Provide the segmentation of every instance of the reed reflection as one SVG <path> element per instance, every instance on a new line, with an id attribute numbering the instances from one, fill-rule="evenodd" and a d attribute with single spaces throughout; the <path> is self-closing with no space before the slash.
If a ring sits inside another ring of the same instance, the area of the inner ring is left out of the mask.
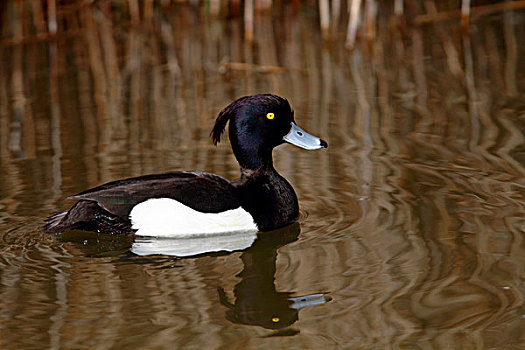
<path id="1" fill-rule="evenodd" d="M 298 319 L 299 310 L 306 307 L 323 304 L 331 300 L 331 298 L 320 293 L 291 298 L 292 292 L 278 292 L 275 285 L 276 259 L 280 248 L 297 240 L 300 232 L 299 222 L 281 229 L 260 234 L 252 247 L 242 253 L 243 270 L 236 276 L 242 279 L 233 289 L 234 301 L 230 301 L 225 290 L 221 287 L 218 288 L 220 303 L 228 308 L 226 315 L 227 319 L 235 323 L 259 326 L 270 329 L 279 329 L 287 327 L 295 323 Z"/>

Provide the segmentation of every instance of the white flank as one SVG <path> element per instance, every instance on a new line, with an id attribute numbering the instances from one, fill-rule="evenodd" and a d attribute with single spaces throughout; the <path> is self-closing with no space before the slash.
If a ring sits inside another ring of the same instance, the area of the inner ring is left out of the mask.
<path id="1" fill-rule="evenodd" d="M 129 216 L 132 224 L 132 228 L 137 230 L 136 235 L 142 236 L 163 237 L 178 237 L 182 238 L 197 237 L 203 237 L 211 235 L 240 232 L 241 231 L 253 231 L 257 232 L 257 227 L 253 220 L 252 216 L 241 207 L 216 214 L 212 213 L 203 213 L 195 210 L 175 200 L 167 198 L 160 198 L 158 199 L 151 199 L 144 202 L 140 203 L 133 208 Z"/>

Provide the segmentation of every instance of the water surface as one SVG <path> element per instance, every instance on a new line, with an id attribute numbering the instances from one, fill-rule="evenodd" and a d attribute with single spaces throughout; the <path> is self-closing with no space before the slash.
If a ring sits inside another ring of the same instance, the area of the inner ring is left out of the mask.
<path id="1" fill-rule="evenodd" d="M 23 2 L 9 1 L 5 9 L 0 60 L 0 347 L 4 349 L 41 349 L 304 348 L 339 347 L 361 349 L 382 348 L 522 348 L 525 343 L 525 215 L 524 204 L 525 46 L 525 12 L 498 12 L 475 19 L 466 34 L 455 20 L 417 26 L 397 26 L 381 18 L 374 41 L 361 40 L 353 51 L 347 51 L 340 36 L 322 39 L 315 10 L 289 6 L 256 15 L 253 43 L 244 42 L 242 18 L 212 16 L 205 7 L 179 6 L 153 9 L 131 19 L 119 5 L 109 9 L 104 2 L 61 9 L 57 35 L 47 36 L 33 9 Z M 218 111 L 240 95 L 272 91 L 289 99 L 302 128 L 329 141 L 329 149 L 310 153 L 286 144 L 274 152 L 276 169 L 293 184 L 301 203 L 300 223 L 276 232 L 259 234 L 251 248 L 231 253 L 215 253 L 183 258 L 162 254 L 143 256 L 133 253 L 134 238 L 73 231 L 57 237 L 41 232 L 43 218 L 72 204 L 65 197 L 113 179 L 178 169 L 208 171 L 233 179 L 240 174 L 227 140 L 214 148 L 208 136 Z M 303 309 L 295 308 L 304 296 Z"/>

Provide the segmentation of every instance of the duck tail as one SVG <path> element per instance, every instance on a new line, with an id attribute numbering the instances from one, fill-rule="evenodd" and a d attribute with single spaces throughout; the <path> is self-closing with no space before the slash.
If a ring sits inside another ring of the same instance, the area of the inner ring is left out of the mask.
<path id="1" fill-rule="evenodd" d="M 57 234 L 69 229 L 77 229 L 89 231 L 123 234 L 132 234 L 135 232 L 131 227 L 129 220 L 123 219 L 109 212 L 98 205 L 95 201 L 79 200 L 70 210 L 57 213 L 51 216 L 44 221 L 48 222 L 42 227 L 45 232 Z"/>
<path id="2" fill-rule="evenodd" d="M 90 218 L 97 216 L 95 208 L 99 208 L 95 202 L 85 201 L 80 200 L 68 210 L 56 213 L 44 220 L 47 223 L 42 227 L 45 232 L 58 234 L 68 229 L 75 229 L 80 225 L 89 222 Z"/>
<path id="3" fill-rule="evenodd" d="M 69 211 L 61 211 L 63 212 L 58 212 L 54 214 L 46 219 L 45 220 L 46 223 L 42 228 L 45 232 L 50 233 L 59 233 L 65 230 L 66 228 L 62 223 L 64 219 L 68 212 Z"/>

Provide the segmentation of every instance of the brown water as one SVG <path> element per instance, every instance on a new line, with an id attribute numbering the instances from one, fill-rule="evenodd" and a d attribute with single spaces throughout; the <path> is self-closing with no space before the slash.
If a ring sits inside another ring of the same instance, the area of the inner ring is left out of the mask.
<path id="1" fill-rule="evenodd" d="M 367 43 L 362 39 L 354 51 L 344 50 L 344 37 L 321 38 L 315 13 L 306 8 L 288 7 L 255 17 L 254 43 L 245 43 L 241 18 L 220 19 L 205 10 L 183 5 L 166 9 L 154 8 L 137 18 L 99 4 L 63 9 L 57 37 L 44 35 L 45 28 L 25 2 L 10 1 L 4 11 L 0 77 L 0 349 L 151 349 L 280 348 L 525 349 L 525 170 L 525 11 L 497 12 L 474 20 L 465 36 L 455 20 L 415 27 L 396 27 L 381 19 L 375 41 Z M 329 149 L 311 153 L 285 144 L 275 151 L 275 167 L 294 185 L 301 203 L 300 225 L 259 236 L 253 246 L 241 252 L 211 254 L 182 259 L 167 255 L 139 256 L 130 251 L 134 238 L 74 232 L 57 237 L 41 232 L 43 218 L 72 204 L 63 198 L 92 186 L 123 177 L 173 170 L 203 170 L 235 179 L 239 172 L 227 141 L 214 148 L 208 134 L 219 110 L 239 95 L 271 91 L 290 99 L 299 125 L 328 141 Z M 288 299 L 324 293 L 324 303 L 293 310 Z"/>

